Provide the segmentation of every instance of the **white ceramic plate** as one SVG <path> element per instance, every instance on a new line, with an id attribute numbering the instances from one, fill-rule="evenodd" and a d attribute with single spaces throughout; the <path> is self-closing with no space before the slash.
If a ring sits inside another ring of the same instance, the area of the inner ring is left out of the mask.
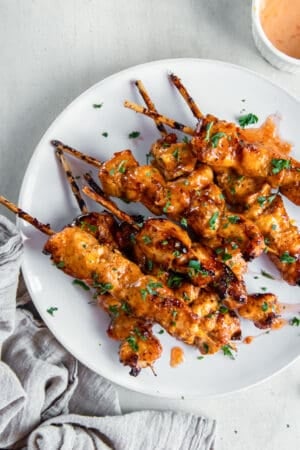
<path id="1" fill-rule="evenodd" d="M 127 98 L 142 104 L 132 80 L 142 79 L 159 111 L 182 122 L 194 126 L 195 122 L 187 107 L 167 78 L 167 73 L 172 71 L 180 77 L 203 111 L 234 122 L 243 111 L 255 113 L 261 122 L 270 114 L 278 113 L 282 117 L 280 134 L 300 148 L 299 124 L 300 106 L 297 100 L 267 80 L 248 70 L 221 62 L 192 59 L 180 59 L 155 62 L 131 68 L 106 79 L 92 87 L 68 106 L 47 131 L 35 151 L 25 175 L 19 201 L 21 207 L 58 230 L 65 224 L 70 223 L 78 213 L 78 209 L 56 160 L 49 140 L 58 139 L 101 160 L 109 159 L 113 152 L 130 147 L 143 164 L 151 143 L 159 136 L 152 121 L 123 107 L 123 101 Z M 124 368 L 118 361 L 118 344 L 105 336 L 109 321 L 104 312 L 88 303 L 90 299 L 88 294 L 72 284 L 72 280 L 50 264 L 49 258 L 41 253 L 45 237 L 29 225 L 18 222 L 26 239 L 23 271 L 28 289 L 41 316 L 55 336 L 74 356 L 91 369 L 118 384 L 133 390 L 153 395 L 172 397 L 221 394 L 247 387 L 265 379 L 286 366 L 298 356 L 300 351 L 299 328 L 288 326 L 269 334 L 264 334 L 249 323 L 243 323 L 244 335 L 262 335 L 250 345 L 241 344 L 235 361 L 219 354 L 198 360 L 198 349 L 187 347 L 166 334 L 159 335 L 164 348 L 162 357 L 156 364 L 157 377 L 153 376 L 151 370 L 145 370 L 136 378 L 130 376 L 128 368 Z M 247 280 L 249 292 L 261 292 L 262 286 L 277 294 L 281 301 L 296 302 L 299 298 L 299 288 L 289 286 L 283 282 L 270 280 L 259 275 L 262 267 L 275 276 L 279 275 L 264 256 L 250 265 Z M 185 363 L 176 368 L 169 367 L 170 350 L 176 344 L 184 348 Z M 299 208 L 285 202 L 292 217 L 299 221 L 300 217 Z M 82 163 L 72 159 L 74 173 L 79 174 L 88 168 Z M 129 213 L 146 212 L 136 204 L 123 205 Z M 134 140 L 128 138 L 128 134 L 136 130 L 141 132 L 141 138 Z M 53 317 L 45 311 L 53 305 L 59 309 Z M 104 103 L 100 109 L 92 107 L 96 103 Z M 103 132 L 108 132 L 108 137 L 101 136 Z M 95 204 L 89 205 L 96 210 Z M 155 327 L 156 332 L 161 328 Z"/>

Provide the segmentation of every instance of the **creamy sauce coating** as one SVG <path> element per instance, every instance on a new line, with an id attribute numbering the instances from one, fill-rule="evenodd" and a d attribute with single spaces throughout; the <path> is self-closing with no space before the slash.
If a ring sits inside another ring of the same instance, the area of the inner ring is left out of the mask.
<path id="1" fill-rule="evenodd" d="M 300 0 L 263 0 L 260 15 L 261 23 L 265 33 L 268 38 L 277 49 L 289 56 L 300 59 Z"/>

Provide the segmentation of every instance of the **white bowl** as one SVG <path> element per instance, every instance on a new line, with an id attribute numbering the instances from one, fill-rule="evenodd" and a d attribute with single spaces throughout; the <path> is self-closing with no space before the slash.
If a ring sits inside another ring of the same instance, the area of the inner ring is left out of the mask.
<path id="1" fill-rule="evenodd" d="M 295 58 L 291 57 L 280 51 L 272 44 L 266 35 L 262 27 L 260 19 L 260 11 L 262 0 L 252 0 L 252 30 L 253 36 L 256 46 L 260 52 L 263 57 L 270 63 L 277 68 L 281 70 L 293 73 L 297 73 L 300 72 L 300 59 Z"/>

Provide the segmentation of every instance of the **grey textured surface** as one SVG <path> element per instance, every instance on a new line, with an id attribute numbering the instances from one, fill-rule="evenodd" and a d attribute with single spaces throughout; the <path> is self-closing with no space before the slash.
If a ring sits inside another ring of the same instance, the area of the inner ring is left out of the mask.
<path id="1" fill-rule="evenodd" d="M 217 59 L 242 65 L 265 75 L 300 98 L 300 76 L 279 72 L 262 59 L 253 42 L 251 32 L 251 0 L 245 0 L 143 0 L 42 0 L 0 0 L 0 59 L 1 63 L 0 80 L 0 192 L 16 201 L 26 166 L 34 149 L 42 135 L 54 119 L 69 102 L 92 84 L 115 72 L 133 65 L 157 59 L 176 57 L 193 57 Z M 203 413 L 218 420 L 219 449 L 264 450 L 297 449 L 300 438 L 299 414 L 300 410 L 300 360 L 285 371 L 262 384 L 247 391 L 217 399 L 173 400 L 161 400 L 130 392 L 120 388 L 121 404 L 128 411 L 145 408 L 169 408 Z M 8 214 L 0 207 L 0 213 Z"/>

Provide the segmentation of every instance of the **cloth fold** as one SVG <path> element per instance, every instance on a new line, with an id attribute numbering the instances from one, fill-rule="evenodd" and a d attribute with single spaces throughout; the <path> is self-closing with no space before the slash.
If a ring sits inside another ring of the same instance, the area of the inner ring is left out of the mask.
<path id="1" fill-rule="evenodd" d="M 2 362 L 0 362 L 0 449 L 52 450 L 56 449 L 75 450 L 114 449 L 147 450 L 157 449 L 166 450 L 187 449 L 208 450 L 213 449 L 215 437 L 215 421 L 191 414 L 169 411 L 141 411 L 122 415 L 116 390 L 109 382 L 85 367 L 63 348 L 41 321 L 33 316 L 27 307 L 30 298 L 25 290 L 20 289 L 19 306 L 16 313 L 16 292 L 22 248 L 21 238 L 15 227 L 6 219 L 0 216 L 0 346 L 2 342 Z"/>

